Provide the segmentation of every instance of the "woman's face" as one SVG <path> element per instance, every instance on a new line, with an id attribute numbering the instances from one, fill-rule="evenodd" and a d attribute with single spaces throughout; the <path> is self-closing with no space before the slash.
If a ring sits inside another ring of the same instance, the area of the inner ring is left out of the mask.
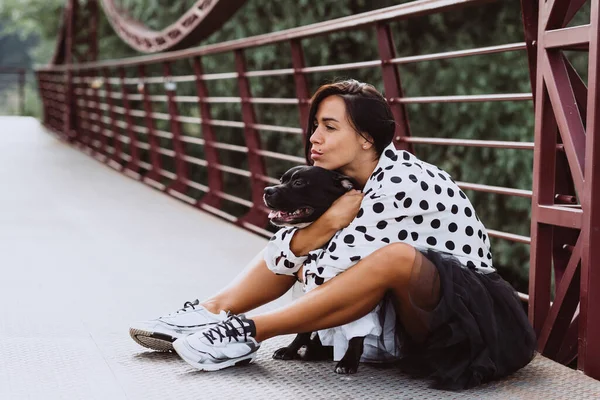
<path id="1" fill-rule="evenodd" d="M 314 126 L 314 132 L 310 138 L 311 148 L 311 158 L 316 166 L 331 170 L 338 170 L 344 174 L 344 170 L 353 169 L 352 165 L 357 161 L 364 150 L 362 146 L 366 140 L 358 134 L 349 121 L 344 101 L 341 97 L 333 95 L 323 99 L 319 105 L 315 118 L 312 122 Z"/>

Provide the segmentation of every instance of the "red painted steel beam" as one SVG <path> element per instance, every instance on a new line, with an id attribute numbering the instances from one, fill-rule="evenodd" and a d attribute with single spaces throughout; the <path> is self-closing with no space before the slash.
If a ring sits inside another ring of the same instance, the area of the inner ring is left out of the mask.
<path id="1" fill-rule="evenodd" d="M 18 72 L 18 80 L 19 104 L 20 114 L 23 115 L 25 114 L 25 83 L 26 79 L 25 70 L 23 69 L 19 69 Z"/>
<path id="2" fill-rule="evenodd" d="M 598 73 L 600 66 L 600 1 L 594 0 L 591 4 L 591 13 L 590 22 L 591 28 L 588 73 L 588 111 L 586 124 L 587 130 L 585 156 L 585 189 L 581 199 L 585 217 L 582 229 L 583 242 L 581 274 L 581 294 L 578 367 L 586 374 L 596 379 L 600 379 L 600 314 L 597 309 L 600 302 L 600 165 L 600 140 L 598 136 L 600 129 L 600 85 Z"/>
<path id="3" fill-rule="evenodd" d="M 582 196 L 584 181 L 583 175 L 585 151 L 585 131 L 575 96 L 571 86 L 568 74 L 562 55 L 558 53 L 549 52 L 542 63 L 542 68 L 547 69 L 544 74 L 549 96 L 563 142 L 565 146 L 565 150 L 573 178 L 574 184 L 578 194 Z"/>
<path id="4" fill-rule="evenodd" d="M 589 1 L 587 0 L 572 0 L 569 7 L 568 11 L 567 11 L 562 24 L 564 26 L 568 25 L 569 23 L 580 9 L 583 8 L 581 7 Z"/>
<path id="5" fill-rule="evenodd" d="M 121 148 L 121 142 L 117 139 L 118 133 L 118 129 L 116 123 L 114 104 L 112 96 L 112 87 L 110 81 L 110 71 L 106 68 L 102 70 L 102 74 L 104 79 L 104 84 L 106 96 L 106 101 L 108 105 L 108 116 L 110 121 L 109 124 L 110 130 L 113 135 L 112 140 L 113 154 L 108 156 L 121 168 L 122 164 L 121 163 L 120 156 L 122 151 Z M 121 74 L 121 80 L 124 78 Z M 112 166 L 109 162 L 108 166 Z"/>
<path id="6" fill-rule="evenodd" d="M 534 157 L 531 232 L 530 268 L 529 281 L 529 319 L 538 336 L 548 313 L 551 296 L 550 290 L 551 286 L 552 242 L 553 230 L 551 226 L 540 222 L 538 217 L 539 205 L 554 205 L 555 187 L 556 145 L 557 129 L 546 88 L 543 79 L 542 68 L 538 68 L 537 74 L 535 111 L 536 121 L 534 139 L 535 144 Z M 538 62 L 541 52 L 545 51 L 542 45 L 538 47 Z"/>
<path id="7" fill-rule="evenodd" d="M 41 67 L 40 70 L 84 69 L 89 68 L 128 66 L 169 61 L 185 58 L 208 55 L 273 44 L 294 39 L 302 39 L 334 32 L 348 30 L 354 30 L 382 22 L 405 19 L 449 11 L 458 8 L 485 3 L 491 0 L 418 0 L 415 1 L 369 12 L 300 27 L 257 36 L 189 49 L 174 51 L 164 54 L 149 55 L 119 60 L 108 60 L 91 63 L 84 63 L 73 65 L 57 65 L 50 67 Z"/>
<path id="8" fill-rule="evenodd" d="M 98 42 L 97 37 L 99 14 L 98 5 L 97 0 L 87 0 L 86 6 L 88 15 L 88 19 L 87 24 L 89 28 L 88 35 L 87 33 L 85 43 L 87 44 L 88 48 L 87 56 L 86 61 L 96 61 L 98 53 Z"/>
<path id="9" fill-rule="evenodd" d="M 578 229 L 582 227 L 583 216 L 584 216 L 583 210 L 549 205 L 537 205 L 537 212 L 538 222 L 550 225 Z"/>
<path id="10" fill-rule="evenodd" d="M 96 108 L 96 112 L 97 120 L 101 129 L 98 134 L 101 145 L 99 152 L 103 157 L 103 161 L 107 160 L 109 156 L 107 149 L 107 138 L 105 132 L 109 127 L 103 119 L 103 110 Z M 94 69 L 93 74 L 95 82 L 90 85 L 93 91 L 93 99 L 97 107 L 100 103 L 99 94 L 99 88 L 98 83 L 103 81 L 99 81 L 99 71 Z"/>
<path id="11" fill-rule="evenodd" d="M 545 32 L 544 44 L 547 49 L 555 48 L 570 49 L 587 49 L 589 44 L 590 30 L 590 25 L 583 25 L 581 26 L 553 30 Z"/>
<path id="12" fill-rule="evenodd" d="M 584 121 L 587 117 L 587 95 L 588 91 L 585 83 L 579 74 L 575 69 L 568 59 L 563 54 L 563 59 L 566 66 L 569 79 L 571 85 L 573 89 L 574 94 L 578 107 L 581 118 Z"/>
<path id="13" fill-rule="evenodd" d="M 573 250 L 563 277 L 557 285 L 556 295 L 548 316 L 545 321 L 538 339 L 538 348 L 541 353 L 551 358 L 555 358 L 558 353 L 569 328 L 576 309 L 579 302 L 580 286 L 580 264 L 582 245 L 582 238 L 580 237 Z"/>
<path id="14" fill-rule="evenodd" d="M 305 66 L 304 56 L 301 41 L 299 40 L 292 40 L 290 42 L 292 58 L 292 63 L 294 71 L 294 80 L 296 92 L 296 96 L 298 100 L 298 104 L 300 120 L 300 125 L 303 132 L 305 143 L 308 139 L 307 134 L 308 127 L 313 121 L 308 121 L 310 106 L 309 102 L 310 98 L 308 86 L 304 72 L 302 72 Z"/>
<path id="15" fill-rule="evenodd" d="M 151 169 L 143 178 L 144 181 L 149 183 L 154 187 L 161 190 L 165 190 L 167 188 L 161 182 L 162 178 L 160 173 L 162 170 L 159 150 L 159 146 L 155 132 L 155 127 L 153 117 L 152 118 L 153 112 L 152 105 L 149 99 L 148 88 L 144 81 L 146 75 L 145 66 L 143 65 L 138 65 L 138 71 L 140 82 L 138 85 L 138 91 L 142 94 L 144 109 L 144 117 L 146 124 L 148 135 L 148 140 L 150 147 L 149 155 L 151 163 Z"/>
<path id="16" fill-rule="evenodd" d="M 124 111 L 124 116 L 126 124 L 126 130 L 129 141 L 129 151 L 131 159 L 125 163 L 122 163 L 123 157 L 123 146 L 119 137 L 120 135 L 121 128 L 114 123 L 112 128 L 115 148 L 115 154 L 118 154 L 117 162 L 122 165 L 122 171 L 129 176 L 135 179 L 141 179 L 140 162 L 140 158 L 137 138 L 133 126 L 132 108 L 128 98 L 128 92 L 125 83 L 126 76 L 124 68 L 119 68 L 119 76 L 121 91 L 121 98 Z M 117 142 L 118 144 L 118 152 L 117 149 Z"/>
<path id="17" fill-rule="evenodd" d="M 446 103 L 469 102 L 479 102 L 502 101 L 527 101 L 532 100 L 532 93 L 508 93 L 506 94 L 469 95 L 441 96 L 428 96 L 395 98 L 388 99 L 389 103 L 415 104 L 422 103 L 426 104 L 431 103 Z"/>
<path id="18" fill-rule="evenodd" d="M 248 149 L 248 163 L 251 174 L 251 190 L 252 202 L 254 206 L 239 222 L 241 224 L 248 223 L 261 228 L 266 227 L 268 221 L 267 216 L 259 210 L 263 203 L 263 194 L 266 183 L 257 177 L 266 175 L 264 160 L 257 152 L 261 148 L 259 134 L 253 126 L 256 124 L 256 119 L 253 106 L 248 100 L 251 96 L 250 85 L 246 75 L 245 77 L 246 67 L 245 58 L 242 50 L 235 50 L 235 57 L 236 71 L 238 75 L 238 84 L 239 94 L 242 99 L 242 118 L 245 124 L 244 131 L 245 142 Z"/>
<path id="19" fill-rule="evenodd" d="M 578 335 L 580 324 L 580 313 L 576 311 L 575 316 L 568 329 L 564 339 L 561 347 L 555 359 L 558 362 L 565 365 L 572 363 L 578 356 Z"/>
<path id="20" fill-rule="evenodd" d="M 202 63 L 200 57 L 194 57 L 193 62 L 193 67 L 195 76 L 196 92 L 199 98 L 198 102 L 201 119 L 202 134 L 204 141 L 204 152 L 207 162 L 207 168 L 208 192 L 195 205 L 199 207 L 208 206 L 216 208 L 220 208 L 222 204 L 221 198 L 215 194 L 223 191 L 223 179 L 222 172 L 214 166 L 221 164 L 220 163 L 218 152 L 215 144 L 217 141 L 212 125 L 208 123 L 211 119 L 210 105 L 204 101 L 208 96 L 208 92 L 205 84 L 201 77 L 203 73 Z"/>
<path id="21" fill-rule="evenodd" d="M 114 0 L 102 0 L 102 5 L 108 20 L 115 31 L 122 40 L 137 51 L 149 53 L 185 48 L 197 43 L 218 29 L 244 4 L 246 0 L 198 0 L 174 23 L 159 31 L 152 30 L 141 22 L 127 15 L 127 11 L 117 6 Z"/>
<path id="22" fill-rule="evenodd" d="M 178 119 L 179 114 L 177 105 L 174 99 L 175 95 L 175 85 L 171 86 L 168 84 L 170 83 L 171 71 L 170 63 L 166 62 L 163 66 L 163 70 L 165 78 L 165 87 L 167 95 L 167 100 L 170 118 L 170 122 L 171 132 L 173 136 L 172 140 L 173 148 L 175 152 L 175 165 L 177 178 L 175 182 L 171 184 L 168 191 L 174 190 L 181 193 L 185 192 L 187 185 L 186 183 L 188 179 L 187 167 L 184 159 L 185 153 L 183 145 L 181 141 L 182 131 L 181 124 Z"/>
<path id="23" fill-rule="evenodd" d="M 509 149 L 532 150 L 534 149 L 534 142 L 517 142 L 505 141 L 483 140 L 461 139 L 452 139 L 428 137 L 405 137 L 400 140 L 415 144 L 430 144 L 435 145 L 458 146 L 473 147 L 490 148 Z M 559 149 L 558 145 L 556 149 Z"/>
<path id="24" fill-rule="evenodd" d="M 543 27 L 547 30 L 561 28 L 564 26 L 563 24 L 565 16 L 568 12 L 571 1 L 557 0 L 547 0 L 541 8 L 542 12 L 541 14 L 541 18 L 543 22 Z"/>
<path id="25" fill-rule="evenodd" d="M 98 152 L 95 144 L 97 133 L 92 129 L 93 125 L 93 116 L 96 110 L 96 109 L 90 106 L 93 98 L 93 92 L 91 96 L 89 93 L 88 87 L 85 81 L 92 76 L 93 70 L 88 70 L 82 77 L 80 82 L 80 86 L 84 91 L 84 106 L 81 110 L 85 110 L 83 114 L 85 115 L 87 120 L 86 122 L 87 128 L 86 132 L 87 140 L 87 145 L 91 152 L 91 156 L 95 157 Z"/>
<path id="26" fill-rule="evenodd" d="M 76 117 L 74 113 L 75 107 L 73 92 L 73 84 L 72 80 L 73 76 L 73 69 L 66 69 L 66 82 L 65 103 L 67 107 L 64 118 L 64 129 L 63 134 L 71 141 L 76 140 L 77 131 L 75 129 L 75 121 Z M 65 64 L 73 64 L 72 54 L 74 30 L 74 17 L 76 4 L 76 0 L 69 0 L 66 9 L 66 16 L 65 20 L 66 24 L 65 30 L 64 51 L 64 60 Z"/>
<path id="27" fill-rule="evenodd" d="M 376 27 L 379 55 L 381 59 L 384 88 L 384 96 L 388 99 L 396 124 L 395 132 L 393 141 L 396 148 L 408 151 L 413 152 L 413 147 L 407 142 L 400 139 L 410 136 L 410 126 L 408 120 L 408 115 L 405 106 L 400 102 L 392 100 L 404 98 L 401 82 L 401 78 L 397 66 L 390 62 L 395 56 L 395 48 L 391 31 L 389 25 L 384 23 L 379 23 Z"/>
<path id="28" fill-rule="evenodd" d="M 536 82 L 537 60 L 537 43 L 538 25 L 539 9 L 538 0 L 520 0 L 521 5 L 522 17 L 525 40 L 525 45 L 527 53 L 530 80 L 532 91 L 532 95 L 536 95 Z"/>

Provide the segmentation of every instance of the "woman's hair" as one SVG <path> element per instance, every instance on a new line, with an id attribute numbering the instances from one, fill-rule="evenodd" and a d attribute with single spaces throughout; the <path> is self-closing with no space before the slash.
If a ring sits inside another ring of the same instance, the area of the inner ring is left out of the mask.
<path id="1" fill-rule="evenodd" d="M 306 135 L 305 154 L 308 165 L 312 165 L 313 161 L 310 156 L 311 148 L 310 138 L 315 130 L 314 122 L 318 108 L 323 99 L 336 94 L 343 99 L 350 123 L 361 136 L 373 144 L 379 158 L 394 137 L 395 127 L 395 121 L 390 108 L 384 97 L 371 85 L 350 79 L 320 86 L 312 98 Z M 364 137 L 366 132 L 370 137 Z"/>

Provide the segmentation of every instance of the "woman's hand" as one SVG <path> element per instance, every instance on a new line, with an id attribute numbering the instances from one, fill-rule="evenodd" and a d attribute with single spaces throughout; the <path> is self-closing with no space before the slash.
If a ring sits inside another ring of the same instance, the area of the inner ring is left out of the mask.
<path id="1" fill-rule="evenodd" d="M 330 207 L 321 217 L 327 221 L 329 225 L 337 231 L 348 226 L 357 215 L 361 205 L 364 195 L 362 192 L 353 189 L 349 191 L 336 200 Z"/>

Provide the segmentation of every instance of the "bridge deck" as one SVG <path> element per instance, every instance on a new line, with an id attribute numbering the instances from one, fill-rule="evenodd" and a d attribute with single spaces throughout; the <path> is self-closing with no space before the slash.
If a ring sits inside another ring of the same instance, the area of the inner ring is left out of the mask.
<path id="1" fill-rule="evenodd" d="M 147 352 L 128 337 L 127 329 L 129 321 L 153 317 L 180 307 L 184 301 L 209 295 L 227 283 L 265 245 L 265 240 L 188 206 L 113 171 L 44 132 L 36 120 L 27 118 L 0 118 L 0 180 L 4 184 L 0 197 L 0 344 L 0 399 L 105 399 L 312 398 L 403 398 L 436 399 L 441 398 L 510 399 L 600 398 L 600 383 L 539 356 L 527 367 L 509 379 L 460 393 L 440 392 L 427 388 L 427 382 L 406 379 L 393 368 L 362 367 L 358 374 L 347 377 L 334 375 L 332 363 L 304 363 L 275 361 L 270 358 L 272 351 L 290 338 L 273 339 L 264 344 L 255 365 L 210 373 L 195 371 L 173 354 Z"/>

